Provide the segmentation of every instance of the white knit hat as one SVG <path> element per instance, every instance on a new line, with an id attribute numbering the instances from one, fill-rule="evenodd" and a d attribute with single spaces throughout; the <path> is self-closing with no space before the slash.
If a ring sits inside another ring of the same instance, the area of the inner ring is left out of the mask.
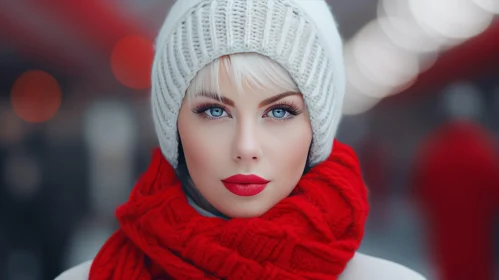
<path id="1" fill-rule="evenodd" d="M 331 151 L 335 135 L 341 116 L 341 111 L 345 90 L 345 78 L 342 47 L 342 42 L 328 4 L 322 0 L 177 0 L 171 9 L 156 39 L 156 50 L 152 72 L 152 108 L 155 127 L 163 154 L 173 167 L 177 169 L 179 153 L 178 149 L 177 124 L 178 114 L 187 88 L 199 70 L 219 57 L 230 54 L 245 52 L 255 52 L 269 57 L 286 69 L 300 89 L 309 112 L 312 130 L 312 142 L 308 164 L 312 166 L 326 159 Z"/>

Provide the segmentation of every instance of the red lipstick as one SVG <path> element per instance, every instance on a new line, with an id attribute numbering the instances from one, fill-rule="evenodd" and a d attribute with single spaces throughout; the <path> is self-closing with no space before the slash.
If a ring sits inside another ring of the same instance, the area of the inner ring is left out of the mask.
<path id="1" fill-rule="evenodd" d="M 246 175 L 239 174 L 232 176 L 222 180 L 225 187 L 231 192 L 239 196 L 253 196 L 263 191 L 267 185 L 269 181 L 255 175 Z"/>

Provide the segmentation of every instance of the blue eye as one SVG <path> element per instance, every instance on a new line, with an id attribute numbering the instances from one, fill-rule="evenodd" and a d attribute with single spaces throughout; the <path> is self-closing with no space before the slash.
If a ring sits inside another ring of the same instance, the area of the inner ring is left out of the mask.
<path id="1" fill-rule="evenodd" d="M 271 118 L 276 121 L 282 121 L 290 119 L 302 113 L 302 112 L 299 108 L 299 107 L 292 103 L 278 103 L 280 104 L 276 104 L 267 111 L 264 117 Z"/>
<path id="2" fill-rule="evenodd" d="M 212 107 L 208 109 L 205 112 L 208 116 L 216 118 L 219 118 L 224 116 L 224 112 L 226 114 L 225 110 L 223 108 L 217 107 Z"/>
<path id="3" fill-rule="evenodd" d="M 281 108 L 276 108 L 269 111 L 270 117 L 277 118 L 277 119 L 281 119 L 285 117 L 287 112 L 285 109 Z"/>
<path id="4" fill-rule="evenodd" d="M 215 120 L 220 119 L 227 117 L 231 117 L 228 111 L 224 106 L 216 104 L 209 103 L 205 103 L 197 106 L 191 111 L 196 114 L 205 119 Z"/>

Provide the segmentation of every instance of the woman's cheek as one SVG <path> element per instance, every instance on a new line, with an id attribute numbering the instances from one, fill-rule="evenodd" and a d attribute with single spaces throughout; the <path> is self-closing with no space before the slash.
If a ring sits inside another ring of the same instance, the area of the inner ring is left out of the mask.
<path id="1" fill-rule="evenodd" d="M 208 123 L 211 122 L 218 122 L 218 120 L 210 120 L 203 125 L 192 129 L 193 140 L 192 151 L 195 154 L 191 155 L 196 158 L 196 164 L 200 165 L 209 166 L 215 161 L 221 157 L 229 155 L 230 141 L 230 128 L 227 124 L 219 123 Z"/>

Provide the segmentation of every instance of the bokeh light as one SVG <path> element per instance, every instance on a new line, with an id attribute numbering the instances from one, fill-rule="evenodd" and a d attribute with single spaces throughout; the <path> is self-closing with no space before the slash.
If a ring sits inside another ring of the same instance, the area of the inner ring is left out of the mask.
<path id="1" fill-rule="evenodd" d="M 370 109 L 385 97 L 399 92 L 415 81 L 420 71 L 420 62 L 418 54 L 408 50 L 392 42 L 384 31 L 381 26 L 381 22 L 386 20 L 386 18 L 379 18 L 372 21 L 359 31 L 345 46 L 345 65 L 347 81 L 347 93 L 344 101 L 343 114 L 348 115 L 353 115 L 362 113 Z"/>
<path id="2" fill-rule="evenodd" d="M 376 99 L 379 99 L 384 97 L 388 88 L 374 81 L 360 69 L 360 65 L 354 55 L 353 48 L 349 43 L 344 51 L 345 57 L 345 66 L 347 81 L 347 91 L 351 91 L 352 93 L 359 94 L 372 97 Z"/>
<path id="3" fill-rule="evenodd" d="M 113 73 L 117 80 L 126 86 L 135 89 L 146 89 L 150 87 L 151 71 L 154 52 L 153 51 L 153 42 L 142 37 L 131 35 L 123 38 L 117 42 L 112 51 L 111 56 L 111 66 Z"/>
<path id="4" fill-rule="evenodd" d="M 455 39 L 462 40 L 475 36 L 485 30 L 490 24 L 492 20 L 492 14 L 479 7 L 470 0 L 409 0 L 409 5 L 413 15 L 422 28 L 429 32 L 434 31 L 451 40 Z"/>
<path id="5" fill-rule="evenodd" d="M 422 53 L 437 52 L 443 43 L 446 43 L 444 39 L 440 37 L 434 32 L 424 31 L 416 21 L 411 11 L 407 1 L 389 0 L 383 0 L 379 2 L 377 13 L 380 20 L 380 25 L 383 30 L 391 41 L 395 44 L 407 50 Z"/>
<path id="6" fill-rule="evenodd" d="M 480 118 L 480 115 L 483 110 L 483 106 L 481 98 L 481 93 L 479 89 L 471 83 L 462 81 L 449 85 L 443 92 L 442 99 L 443 97 L 443 108 L 446 114 L 454 118 L 461 118 L 475 120 Z"/>
<path id="7" fill-rule="evenodd" d="M 379 102 L 381 101 L 381 98 L 376 98 L 365 94 L 358 90 L 356 87 L 349 82 L 347 84 L 347 91 L 345 95 L 342 111 L 343 115 L 358 115 L 363 113 L 369 110 L 373 107 Z"/>
<path id="8" fill-rule="evenodd" d="M 412 81 L 419 72 L 419 64 L 418 57 L 414 54 L 393 44 L 382 30 L 380 26 L 379 20 L 375 20 L 365 26 L 358 34 L 358 38 L 353 48 L 355 58 L 364 74 L 377 83 L 389 89 L 395 89 Z M 390 90 L 384 93 L 387 95 L 394 92 Z"/>
<path id="9" fill-rule="evenodd" d="M 46 72 L 39 70 L 28 70 L 18 77 L 13 86 L 11 92 L 11 100 L 13 108 L 17 115 L 22 119 L 28 122 L 35 123 L 41 123 L 50 120 L 58 111 L 60 107 L 62 99 L 62 94 L 61 89 L 56 79 Z"/>
<path id="10" fill-rule="evenodd" d="M 344 109 L 344 114 L 360 114 L 370 109 L 382 99 L 405 90 L 412 86 L 416 81 L 420 74 L 433 66 L 442 53 L 485 31 L 490 25 L 494 17 L 493 13 L 499 8 L 499 1 L 493 0 L 410 0 L 406 1 L 392 0 L 379 0 L 376 10 L 377 18 L 364 25 L 345 45 L 345 58 L 347 77 L 347 94 L 345 98 Z"/>
<path id="11" fill-rule="evenodd" d="M 499 14 L 499 1 L 495 0 L 473 0 L 474 3 L 483 9 L 491 13 L 494 13 Z"/>

